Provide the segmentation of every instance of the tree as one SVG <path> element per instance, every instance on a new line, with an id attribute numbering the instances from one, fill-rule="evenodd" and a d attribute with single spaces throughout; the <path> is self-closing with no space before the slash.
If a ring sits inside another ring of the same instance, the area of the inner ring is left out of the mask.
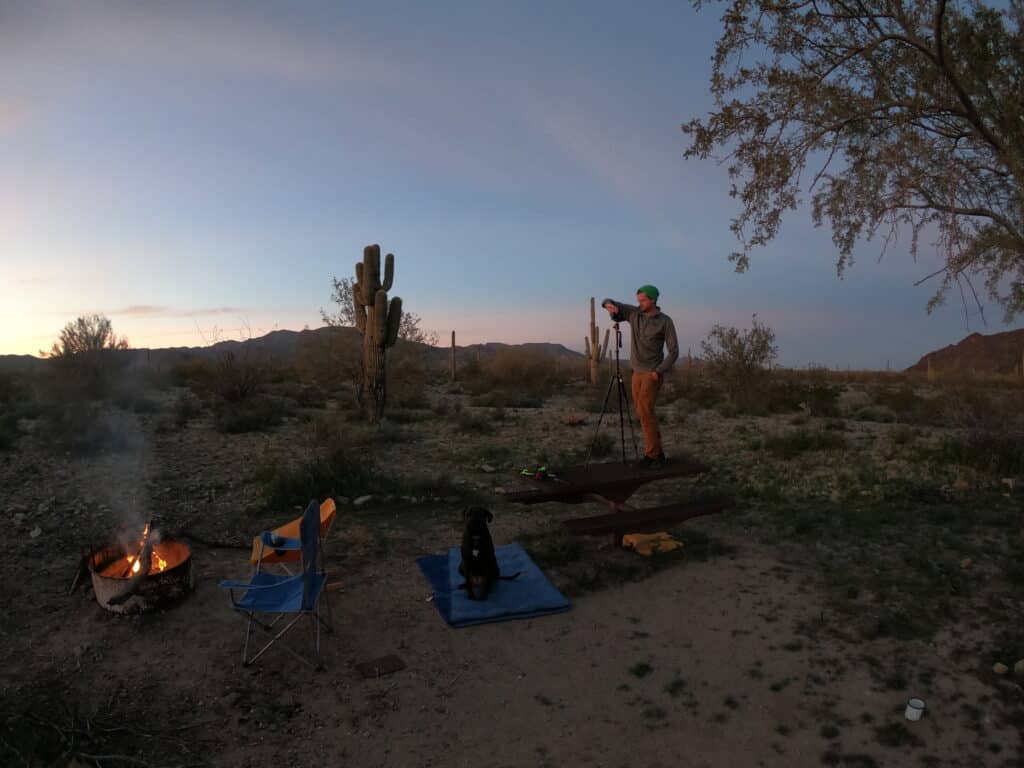
<path id="1" fill-rule="evenodd" d="M 76 378 L 90 385 L 102 385 L 110 372 L 112 353 L 129 349 L 127 339 L 116 335 L 108 318 L 98 313 L 80 317 L 64 326 L 57 341 L 52 345 L 50 352 L 41 354 L 55 360 L 73 372 Z"/>
<path id="2" fill-rule="evenodd" d="M 332 288 L 331 301 L 338 307 L 333 315 L 321 308 L 321 316 L 324 324 L 333 327 L 356 326 L 355 305 L 353 299 L 354 279 L 332 277 Z M 422 318 L 417 314 L 403 311 L 397 339 L 435 346 L 439 343 L 439 335 L 433 331 L 425 331 L 422 327 Z"/>
<path id="3" fill-rule="evenodd" d="M 974 292 L 972 277 L 980 277 L 1009 320 L 1024 310 L 1024 42 L 1022 1 L 1014 0 L 1002 11 L 971 0 L 730 0 L 723 17 L 724 29 L 715 50 L 710 84 L 716 107 L 706 119 L 693 119 L 681 127 L 691 139 L 685 157 L 709 158 L 724 150 L 741 210 L 730 226 L 743 248 L 729 257 L 740 273 L 749 267 L 749 251 L 774 239 L 784 212 L 797 206 L 807 177 L 815 225 L 830 221 L 839 275 L 852 264 L 853 245 L 882 231 L 886 247 L 902 229 L 911 234 L 911 253 L 917 257 L 919 235 L 935 233 L 942 258 L 941 283 L 927 306 L 934 309 L 955 283 L 964 297 L 964 284 Z M 694 0 L 699 10 L 707 1 Z"/>
<path id="4" fill-rule="evenodd" d="M 759 322 L 755 313 L 752 319 L 752 328 L 741 331 L 734 327 L 715 324 L 705 340 L 701 342 L 703 360 L 711 377 L 719 381 L 733 403 L 741 407 L 748 407 L 753 401 L 759 388 L 764 384 L 772 363 L 777 356 L 778 350 L 775 344 L 775 333 L 771 328 Z"/>
<path id="5" fill-rule="evenodd" d="M 67 359 L 78 356 L 96 356 L 108 350 L 128 350 L 128 340 L 124 337 L 119 337 L 114 333 L 111 321 L 103 315 L 95 314 L 80 317 L 69 323 L 61 330 L 58 341 L 54 343 L 48 356 L 52 358 Z"/>

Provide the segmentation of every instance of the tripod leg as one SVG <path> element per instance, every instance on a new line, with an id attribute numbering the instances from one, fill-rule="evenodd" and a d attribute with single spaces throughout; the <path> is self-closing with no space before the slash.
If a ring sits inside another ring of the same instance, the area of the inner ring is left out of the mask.
<path id="1" fill-rule="evenodd" d="M 639 453 L 637 440 L 633 417 L 632 413 L 629 409 L 629 398 L 627 392 L 623 384 L 623 396 L 626 401 L 626 409 L 628 416 L 632 441 L 634 446 L 634 455 L 636 460 L 639 461 Z M 625 439 L 623 435 L 623 444 L 625 444 Z"/>
<path id="2" fill-rule="evenodd" d="M 609 382 L 609 386 L 605 396 L 601 411 L 593 439 L 588 452 L 585 464 L 589 465 L 596 442 L 599 435 L 602 422 L 607 409 L 608 403 L 614 383 L 614 380 Z"/>
<path id="3" fill-rule="evenodd" d="M 617 379 L 618 385 L 618 402 L 620 422 L 620 438 L 622 462 L 626 464 L 626 446 L 624 430 L 624 423 L 628 410 L 628 399 L 626 398 L 625 387 L 621 374 Z M 632 430 L 632 422 L 630 419 L 630 425 Z"/>

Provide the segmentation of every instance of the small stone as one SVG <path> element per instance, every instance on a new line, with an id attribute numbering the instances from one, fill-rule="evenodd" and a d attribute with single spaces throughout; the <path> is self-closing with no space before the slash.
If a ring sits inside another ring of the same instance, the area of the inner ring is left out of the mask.
<path id="1" fill-rule="evenodd" d="M 993 666 L 992 670 L 995 674 L 1000 675 L 1004 675 L 1010 670 L 1004 663 L 998 662 Z"/>
<path id="2" fill-rule="evenodd" d="M 496 468 L 488 464 L 482 464 L 479 468 L 485 473 L 492 473 L 496 472 Z"/>
<path id="3" fill-rule="evenodd" d="M 1020 679 L 1024 679 L 1024 657 L 1016 662 L 1013 668 L 1014 675 Z"/>
<path id="4" fill-rule="evenodd" d="M 31 530 L 29 534 L 30 538 L 34 539 L 39 537 L 42 533 L 42 529 L 37 525 Z"/>
<path id="5" fill-rule="evenodd" d="M 357 507 L 362 507 L 374 499 L 373 495 L 365 495 L 359 497 L 354 500 L 353 505 Z"/>

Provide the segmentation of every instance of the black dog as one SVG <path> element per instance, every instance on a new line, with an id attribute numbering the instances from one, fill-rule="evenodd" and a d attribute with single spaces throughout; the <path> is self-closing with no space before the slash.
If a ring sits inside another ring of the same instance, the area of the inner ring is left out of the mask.
<path id="1" fill-rule="evenodd" d="M 493 543 L 487 524 L 493 520 L 493 514 L 487 509 L 480 507 L 469 507 L 462 512 L 465 525 L 461 549 L 461 561 L 458 572 L 467 580 L 460 588 L 466 588 L 468 599 L 477 600 L 485 600 L 497 580 L 512 580 L 518 577 L 519 572 L 512 576 L 501 577 Z"/>

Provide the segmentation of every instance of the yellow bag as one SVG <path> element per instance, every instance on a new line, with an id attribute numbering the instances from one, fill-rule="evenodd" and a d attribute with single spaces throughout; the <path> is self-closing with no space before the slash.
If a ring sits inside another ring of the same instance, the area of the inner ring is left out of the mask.
<path id="1" fill-rule="evenodd" d="M 670 552 L 682 547 L 683 543 L 666 532 L 657 532 L 649 534 L 636 533 L 623 535 L 623 547 L 631 549 L 642 556 L 649 557 L 655 552 L 662 553 Z"/>

